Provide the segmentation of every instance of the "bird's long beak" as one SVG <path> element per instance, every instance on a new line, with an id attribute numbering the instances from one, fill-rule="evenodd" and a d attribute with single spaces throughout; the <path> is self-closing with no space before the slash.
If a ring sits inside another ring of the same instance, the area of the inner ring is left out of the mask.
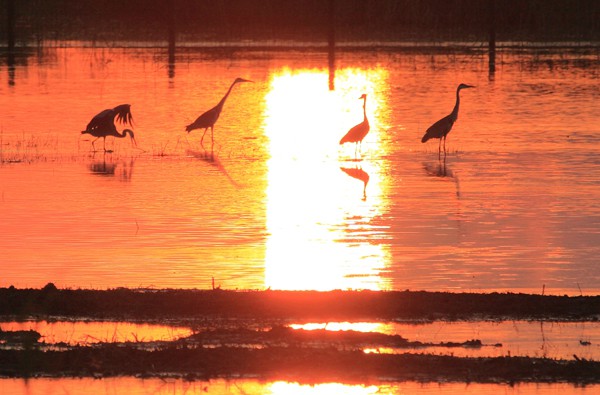
<path id="1" fill-rule="evenodd" d="M 470 88 L 476 88 L 476 86 L 472 85 L 468 85 L 465 87 Z"/>
<path id="2" fill-rule="evenodd" d="M 242 79 L 242 82 L 247 82 L 254 83 L 254 81 L 250 80 Z"/>
<path id="3" fill-rule="evenodd" d="M 137 142 L 134 136 L 131 136 L 131 140 L 133 144 L 133 146 L 137 148 Z"/>

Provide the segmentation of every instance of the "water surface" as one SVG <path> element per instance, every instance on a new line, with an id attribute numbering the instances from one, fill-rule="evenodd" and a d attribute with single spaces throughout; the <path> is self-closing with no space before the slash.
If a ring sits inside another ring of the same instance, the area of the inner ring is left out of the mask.
<path id="1" fill-rule="evenodd" d="M 53 379 L 44 378 L 26 379 L 0 379 L 0 389 L 5 395 L 22 394 L 83 393 L 96 395 L 122 393 L 133 394 L 168 394 L 172 395 L 193 393 L 220 394 L 305 394 L 309 395 L 324 394 L 354 394 L 358 395 L 377 394 L 413 394 L 495 394 L 500 393 L 510 395 L 514 394 L 525 395 L 534 394 L 538 395 L 564 393 L 586 395 L 595 393 L 598 389 L 598 385 L 576 387 L 565 383 L 541 384 L 526 383 L 508 386 L 500 384 L 455 383 L 375 382 L 366 384 L 322 383 L 307 384 L 282 381 L 259 381 L 254 379 L 195 381 L 167 378 L 145 379 L 122 377 L 98 379 L 83 378 Z M 60 390 L 56 387 L 60 382 Z"/>
<path id="2" fill-rule="evenodd" d="M 502 54 L 496 75 L 490 78 L 484 55 L 354 51 L 337 54 L 334 90 L 329 90 L 328 54 L 310 51 L 232 52 L 192 49 L 178 54 L 175 68 L 168 68 L 164 49 L 80 48 L 46 48 L 15 67 L 14 74 L 0 68 L 0 207 L 1 286 L 40 287 L 51 281 L 59 287 L 141 287 L 208 288 L 214 285 L 230 289 L 406 289 L 591 294 L 600 291 L 597 257 L 600 253 L 600 133 L 597 103 L 600 92 L 598 58 L 582 53 Z M 112 153 L 91 152 L 90 140 L 79 134 L 96 113 L 123 103 L 131 103 L 139 149 L 132 148 L 128 139 L 106 139 Z M 453 109 L 456 86 L 463 81 L 478 87 L 463 91 L 459 119 L 448 138 L 448 155 L 439 159 L 437 141 L 421 144 L 420 139 L 429 125 Z M 200 131 L 185 134 L 184 126 L 218 102 L 238 75 L 256 82 L 236 85 L 215 128 L 215 144 L 199 145 Z M 361 93 L 367 93 L 366 113 L 372 128 L 355 157 L 355 146 L 337 144 L 346 131 L 363 119 Z"/>

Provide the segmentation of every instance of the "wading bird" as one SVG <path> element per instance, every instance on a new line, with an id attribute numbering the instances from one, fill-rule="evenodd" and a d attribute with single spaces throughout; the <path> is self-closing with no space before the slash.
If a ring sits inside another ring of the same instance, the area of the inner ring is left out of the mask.
<path id="1" fill-rule="evenodd" d="M 236 78 L 225 95 L 217 105 L 211 109 L 207 111 L 201 115 L 192 123 L 186 126 L 186 130 L 188 133 L 196 129 L 204 129 L 204 133 L 201 139 L 201 146 L 208 127 L 211 129 L 211 138 L 214 144 L 214 136 L 213 131 L 214 125 L 218 119 L 222 110 L 226 100 L 235 84 L 245 82 L 254 82 L 252 81 L 240 78 Z"/>
<path id="2" fill-rule="evenodd" d="M 124 125 L 128 124 L 132 126 L 133 120 L 129 104 L 123 104 L 111 109 L 107 109 L 99 113 L 90 121 L 85 130 L 80 133 L 83 134 L 89 134 L 96 138 L 92 142 L 93 149 L 95 152 L 95 141 L 101 137 L 104 138 L 104 151 L 107 152 L 105 145 L 106 137 L 111 136 L 118 138 L 123 138 L 130 135 L 133 146 L 137 146 L 133 131 L 130 129 L 124 129 L 120 134 L 117 130 L 114 122 L 118 122 Z"/>
<path id="3" fill-rule="evenodd" d="M 461 89 L 474 88 L 473 86 L 462 83 L 458 86 L 456 93 L 456 102 L 453 110 L 450 114 L 431 125 L 427 130 L 421 141 L 423 144 L 430 139 L 435 138 L 439 139 L 438 155 L 440 155 L 442 138 L 444 142 L 444 153 L 446 153 L 446 148 L 445 144 L 447 135 L 451 130 L 457 119 L 458 115 L 460 101 L 460 97 L 459 93 Z"/>
<path id="4" fill-rule="evenodd" d="M 367 95 L 363 94 L 358 98 L 363 100 L 363 110 L 364 118 L 362 122 L 358 124 L 351 128 L 341 140 L 339 144 L 341 145 L 347 142 L 356 143 L 355 152 L 356 157 L 356 149 L 360 143 L 362 149 L 362 141 L 369 131 L 370 127 L 366 114 L 366 103 Z"/>

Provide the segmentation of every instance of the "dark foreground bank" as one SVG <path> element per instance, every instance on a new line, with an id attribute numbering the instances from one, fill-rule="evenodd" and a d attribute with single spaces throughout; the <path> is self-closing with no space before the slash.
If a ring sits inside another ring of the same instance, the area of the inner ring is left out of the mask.
<path id="1" fill-rule="evenodd" d="M 107 345 L 100 347 L 78 347 L 64 351 L 31 351 L 0 350 L 0 377 L 34 377 L 39 376 L 62 377 L 105 377 L 125 375 L 143 377 L 158 377 L 167 376 L 184 377 L 191 380 L 203 380 L 220 377 L 254 377 L 311 382 L 337 381 L 346 382 L 360 382 L 382 380 L 489 382 L 569 382 L 583 384 L 600 382 L 600 363 L 591 361 L 561 361 L 546 359 L 522 357 L 464 358 L 418 354 L 389 355 L 385 354 L 366 354 L 360 351 L 343 351 L 332 349 L 319 349 L 308 347 L 271 347 L 263 349 L 253 349 L 233 347 L 201 348 L 183 348 L 175 346 L 153 351 L 143 350 L 126 346 Z"/>
<path id="2" fill-rule="evenodd" d="M 415 292 L 334 291 L 326 292 L 190 290 L 60 290 L 49 284 L 42 289 L 0 288 L 0 319 L 100 319 L 172 322 L 185 321 L 198 329 L 190 337 L 173 341 L 146 343 L 104 343 L 87 346 L 48 345 L 40 341 L 40 334 L 33 331 L 0 332 L 0 377 L 103 377 L 118 376 L 157 377 L 172 376 L 195 380 L 215 378 L 252 377 L 310 382 L 338 381 L 351 383 L 384 380 L 487 382 L 567 382 L 579 384 L 600 383 L 600 363 L 577 357 L 568 361 L 543 358 L 513 357 L 466 358 L 425 354 L 384 354 L 363 352 L 368 347 L 417 348 L 424 345 L 393 334 L 294 330 L 276 323 L 291 320 L 368 320 L 379 321 L 403 319 L 418 320 L 478 319 L 482 318 L 597 321 L 600 311 L 600 296 L 577 297 L 512 294 L 466 294 Z M 460 343 L 440 343 L 442 347 L 494 347 L 502 345 L 487 345 L 476 339 L 466 339 Z M 262 326 L 250 328 L 249 322 L 261 321 Z"/>
<path id="3" fill-rule="evenodd" d="M 398 291 L 270 291 L 182 290 L 139 290 L 125 289 L 103 290 L 83 290 L 57 289 L 52 283 L 41 289 L 0 288 L 0 316 L 29 317 L 59 316 L 64 317 L 86 317 L 103 319 L 140 320 L 227 318 L 278 319 L 318 319 L 327 321 L 368 319 L 373 320 L 403 320 L 503 319 L 568 320 L 597 321 L 600 316 L 600 296 L 581 296 L 575 297 L 504 293 L 492 293 L 488 294 Z"/>

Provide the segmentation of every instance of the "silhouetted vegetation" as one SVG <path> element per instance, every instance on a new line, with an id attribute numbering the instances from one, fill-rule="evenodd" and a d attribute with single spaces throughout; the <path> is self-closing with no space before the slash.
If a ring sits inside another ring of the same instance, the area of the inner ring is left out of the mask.
<path id="1" fill-rule="evenodd" d="M 0 350 L 0 377 L 28 377 L 41 375 L 54 377 L 81 376 L 104 377 L 122 375 L 134 375 L 139 377 L 166 376 L 179 376 L 191 380 L 204 380 L 217 377 L 236 377 L 247 375 L 269 379 L 288 379 L 305 382 L 335 381 L 356 382 L 384 377 L 388 380 L 451 381 L 478 382 L 551 382 L 598 383 L 600 379 L 600 362 L 579 360 L 567 361 L 525 357 L 464 358 L 421 354 L 366 354 L 359 350 L 339 350 L 330 348 L 298 347 L 269 347 L 261 349 L 253 349 L 238 347 L 192 348 L 172 346 L 156 350 L 143 350 L 130 346 L 106 344 L 98 347 L 75 347 L 66 351 L 38 350 Z"/>
<path id="2" fill-rule="evenodd" d="M 600 312 L 600 296 L 578 297 L 514 294 L 474 294 L 412 292 L 334 291 L 330 292 L 296 291 L 154 290 L 115 289 L 103 291 L 59 289 L 51 283 L 40 289 L 0 288 L 0 316 L 5 319 L 24 319 L 83 318 L 170 322 L 187 321 L 194 329 L 192 336 L 172 341 L 121 343 L 104 343 L 87 346 L 39 343 L 40 335 L 33 331 L 0 332 L 8 348 L 0 349 L 0 377 L 34 377 L 40 375 L 60 377 L 135 375 L 141 377 L 175 376 L 193 380 L 250 375 L 267 379 L 288 379 L 312 382 L 337 380 L 355 382 L 384 377 L 389 380 L 489 382 L 549 382 L 600 383 L 600 363 L 575 356 L 573 360 L 521 357 L 459 357 L 424 354 L 383 354 L 362 352 L 365 347 L 390 347 L 397 350 L 433 347 L 461 348 L 500 347 L 500 344 L 485 344 L 476 339 L 454 342 L 426 343 L 407 339 L 399 335 L 370 332 L 292 329 L 280 323 L 292 320 L 350 321 L 407 319 L 430 320 L 495 318 L 502 319 L 596 320 Z"/>
<path id="3" fill-rule="evenodd" d="M 335 25 L 335 36 L 338 41 L 359 40 L 432 40 L 437 41 L 452 40 L 487 41 L 490 23 L 490 9 L 495 3 L 495 15 L 498 41 L 598 40 L 600 36 L 600 2 L 593 0 L 447 0 L 379 0 L 375 1 L 341 0 L 300 0 L 291 2 L 275 0 L 237 0 L 223 1 L 167 0 L 154 1 L 142 0 L 3 0 L 1 20 L 5 21 L 9 3 L 16 6 L 16 41 L 63 40 L 70 39 L 99 41 L 108 40 L 167 40 L 169 26 L 174 26 L 180 41 L 277 40 L 326 41 L 331 19 Z M 330 18 L 330 1 L 333 1 L 334 18 Z M 7 29 L 2 29 L 2 41 L 6 42 Z"/>
<path id="4" fill-rule="evenodd" d="M 578 297 L 500 293 L 487 294 L 396 291 L 383 292 L 367 291 L 335 291 L 327 292 L 305 291 L 239 291 L 211 290 L 132 290 L 128 289 L 102 290 L 80 290 L 58 289 L 47 286 L 41 290 L 29 289 L 0 288 L 0 316 L 39 316 L 87 317 L 120 319 L 144 319 L 157 320 L 185 318 L 192 319 L 207 317 L 231 317 L 265 319 L 302 319 L 347 320 L 369 319 L 380 320 L 408 319 L 437 320 L 493 318 L 502 319 L 535 319 L 596 320 L 600 313 L 600 296 L 582 296 Z"/>

